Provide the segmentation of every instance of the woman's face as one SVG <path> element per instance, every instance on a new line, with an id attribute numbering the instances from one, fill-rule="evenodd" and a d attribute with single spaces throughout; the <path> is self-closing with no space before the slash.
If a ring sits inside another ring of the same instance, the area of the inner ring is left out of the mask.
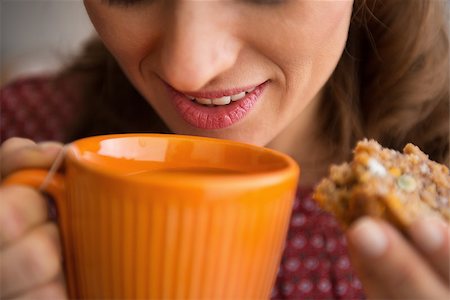
<path id="1" fill-rule="evenodd" d="M 130 80 L 175 133 L 208 136 L 243 141 L 264 146 L 286 129 L 288 125 L 302 119 L 310 120 L 321 111 L 311 109 L 320 97 L 320 90 L 333 71 L 343 51 L 347 37 L 353 4 L 353 0 L 327 1 L 321 0 L 104 0 L 85 0 L 85 5 L 95 27 L 106 46 L 115 57 Z M 314 124 L 303 124 L 306 128 Z"/>

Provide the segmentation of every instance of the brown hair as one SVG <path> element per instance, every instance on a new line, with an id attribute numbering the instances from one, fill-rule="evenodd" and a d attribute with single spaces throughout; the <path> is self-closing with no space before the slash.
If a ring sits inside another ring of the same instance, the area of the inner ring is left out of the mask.
<path id="1" fill-rule="evenodd" d="M 445 1 L 432 0 L 412 1 L 388 0 L 355 0 L 352 19 L 346 48 L 334 72 L 325 86 L 322 125 L 324 136 L 336 154 L 345 159 L 356 141 L 364 137 L 374 138 L 387 147 L 401 149 L 408 141 L 416 144 L 434 160 L 449 163 L 449 40 Z M 64 74 L 83 74 L 85 108 L 79 123 L 70 138 L 114 132 L 170 132 L 168 128 L 150 106 L 128 81 L 111 55 L 96 38 L 88 44 L 83 54 Z"/>

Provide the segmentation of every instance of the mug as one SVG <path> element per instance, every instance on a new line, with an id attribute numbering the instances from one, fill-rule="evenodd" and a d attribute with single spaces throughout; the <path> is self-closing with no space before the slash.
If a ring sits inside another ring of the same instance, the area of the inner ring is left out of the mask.
<path id="1" fill-rule="evenodd" d="M 84 138 L 66 146 L 64 173 L 52 175 L 45 191 L 55 199 L 63 247 L 65 273 L 70 298 L 101 299 L 268 299 L 274 284 L 283 249 L 300 172 L 299 166 L 292 158 L 276 151 L 242 143 L 211 138 L 163 134 L 119 134 Z M 38 188 L 49 175 L 49 170 L 29 169 L 13 173 L 3 184 L 26 184 Z"/>

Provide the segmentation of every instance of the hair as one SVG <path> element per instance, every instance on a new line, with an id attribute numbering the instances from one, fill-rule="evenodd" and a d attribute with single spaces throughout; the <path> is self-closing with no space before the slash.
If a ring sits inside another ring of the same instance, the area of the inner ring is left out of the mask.
<path id="1" fill-rule="evenodd" d="M 386 147 L 401 150 L 407 142 L 416 144 L 434 160 L 449 164 L 449 36 L 445 1 L 427 0 L 417 1 L 373 0 L 355 0 L 346 48 L 336 68 L 324 87 L 322 127 L 323 139 L 328 141 L 334 155 L 347 160 L 356 141 L 364 137 L 373 138 Z M 170 133 L 169 129 L 148 103 L 135 89 L 127 79 L 115 60 L 97 37 L 88 43 L 80 57 L 62 73 L 61 78 L 77 74 L 82 78 L 84 108 L 77 124 L 69 135 L 69 140 L 90 135 L 118 132 L 153 132 Z"/>

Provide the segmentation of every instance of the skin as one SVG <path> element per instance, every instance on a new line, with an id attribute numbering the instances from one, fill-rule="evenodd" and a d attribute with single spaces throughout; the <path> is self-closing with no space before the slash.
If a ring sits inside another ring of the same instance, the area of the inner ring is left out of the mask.
<path id="1" fill-rule="evenodd" d="M 325 173 L 328 163 L 322 158 L 327 154 L 316 149 L 324 149 L 317 137 L 316 119 L 319 115 L 320 91 L 337 64 L 345 46 L 351 16 L 353 1 L 283 1 L 273 4 L 259 4 L 255 1 L 156 1 L 149 3 L 145 1 L 127 6 L 119 5 L 110 5 L 100 1 L 85 1 L 85 5 L 92 21 L 103 42 L 115 57 L 130 80 L 175 133 L 231 139 L 273 148 L 291 154 L 303 167 L 302 185 L 310 185 Z M 184 93 L 199 91 L 217 91 L 260 84 L 269 80 L 270 82 L 258 104 L 243 120 L 227 128 L 216 130 L 205 130 L 192 127 L 181 118 L 169 101 L 169 95 L 163 82 Z M 318 161 L 310 169 L 305 169 L 310 161 Z M 302 140 L 300 146 L 291 142 Z"/>
<path id="2" fill-rule="evenodd" d="M 109 5 L 99 0 L 85 0 L 86 8 L 101 38 L 118 61 L 130 80 L 161 116 L 174 132 L 231 139 L 270 147 L 292 155 L 303 167 L 302 183 L 309 185 L 321 177 L 329 162 L 321 159 L 327 155 L 317 134 L 314 120 L 320 116 L 321 89 L 335 67 L 344 49 L 353 1 L 282 1 L 277 4 L 260 4 L 250 1 L 217 0 L 213 1 L 157 1 L 152 4 L 146 1 L 128 6 Z M 363 218 L 347 231 L 351 259 L 370 298 L 420 298 L 446 299 L 449 295 L 449 274 L 448 267 L 450 234 L 447 225 L 421 220 L 409 227 L 410 242 L 389 225 L 381 221 Z M 24 186 L 0 187 L 0 285 L 0 297 L 59 299 L 66 298 L 62 277 L 60 245 L 56 226 L 47 220 L 46 200 L 37 192 Z M 183 93 L 226 89 L 262 83 L 267 80 L 271 81 L 259 103 L 246 118 L 228 128 L 217 130 L 201 130 L 188 125 L 169 104 L 169 99 L 162 80 Z M 49 168 L 62 146 L 54 143 L 36 144 L 29 140 L 15 138 L 5 142 L 0 148 L 1 175 L 5 176 L 21 168 L 38 167 Z M 440 242 L 431 248 L 426 226 L 430 226 Z M 322 161 L 313 168 L 308 168 L 307 162 Z M 25 264 L 32 267 L 33 272 L 23 272 Z M 300 146 L 292 141 L 301 141 Z"/>
<path id="3" fill-rule="evenodd" d="M 61 260 L 62 256 L 58 230 L 56 225 L 48 220 L 46 199 L 34 189 L 24 186 L 0 186 L 0 298 L 25 299 L 67 299 L 63 280 Z M 58 143 L 45 143 L 37 144 L 30 140 L 19 138 L 10 138 L 2 144 L 0 150 L 0 169 L 1 179 L 22 168 L 49 168 L 62 146 Z"/>

